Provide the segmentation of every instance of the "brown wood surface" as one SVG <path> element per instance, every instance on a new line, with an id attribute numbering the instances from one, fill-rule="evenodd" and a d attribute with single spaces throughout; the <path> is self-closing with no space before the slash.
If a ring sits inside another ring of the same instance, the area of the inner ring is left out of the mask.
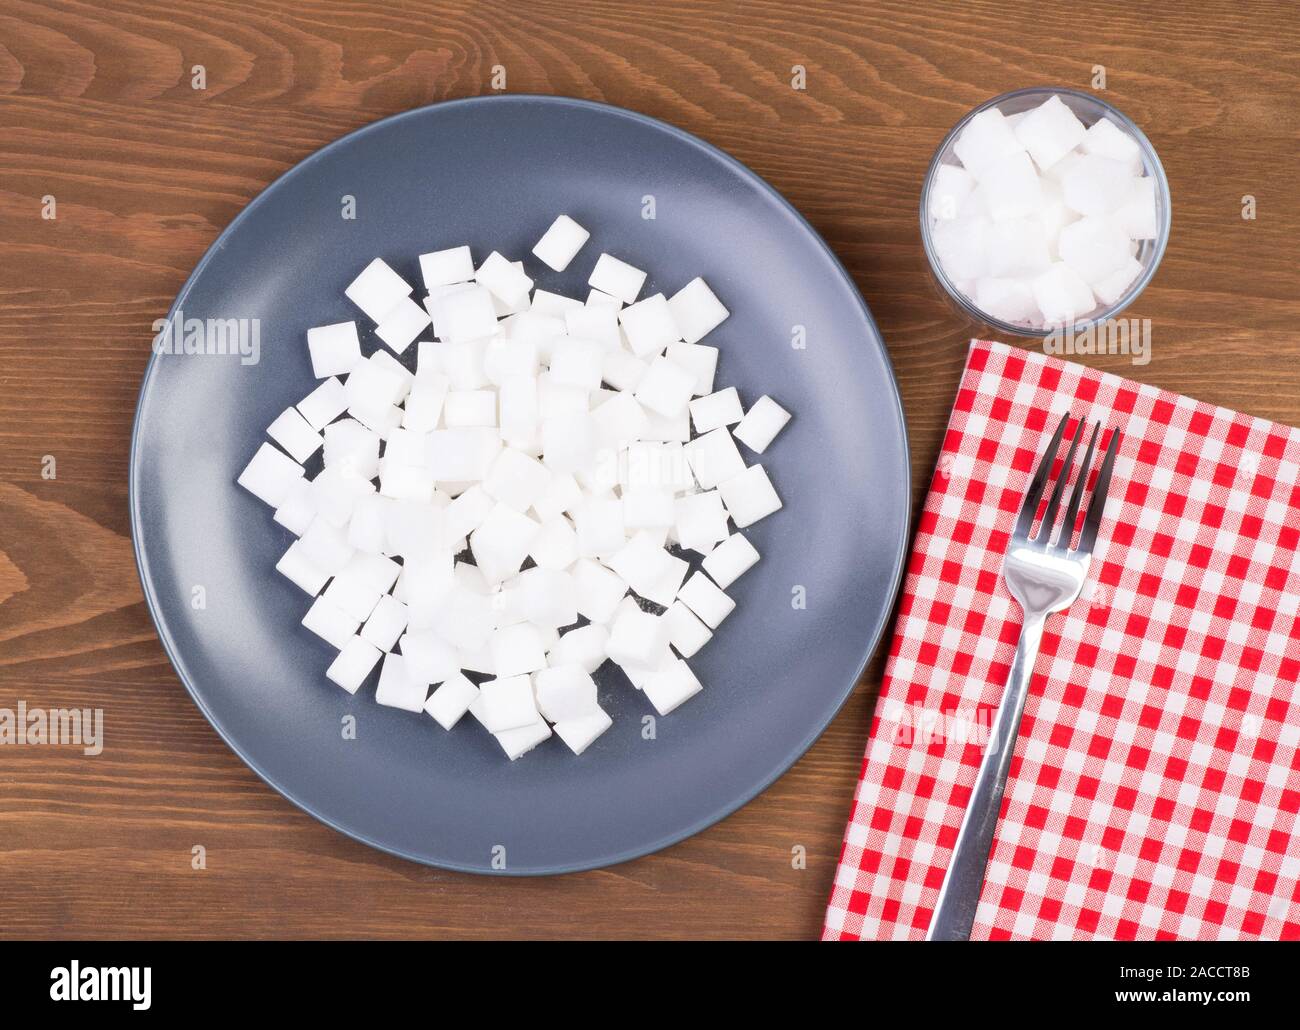
<path id="1" fill-rule="evenodd" d="M 812 938 L 818 934 L 881 671 L 876 661 L 824 738 L 765 794 L 719 825 L 665 852 L 604 871 L 529 881 L 490 880 L 419 867 L 372 851 L 313 821 L 266 786 L 227 749 L 186 695 L 153 633 L 132 562 L 126 502 L 128 437 L 151 330 L 204 250 L 259 189 L 322 145 L 371 120 L 433 101 L 488 92 L 493 65 L 506 67 L 508 91 L 568 94 L 632 107 L 704 136 L 766 177 L 813 222 L 855 277 L 889 343 L 910 425 L 917 496 L 932 467 L 969 336 L 973 334 L 930 290 L 915 214 L 922 173 L 941 135 L 969 108 L 996 92 L 1044 82 L 1090 89 L 1094 65 L 1106 66 L 1106 96 L 1143 126 L 1161 153 L 1175 197 L 1173 239 L 1155 280 L 1130 313 L 1153 320 L 1153 361 L 1136 369 L 1123 357 L 1085 357 L 1088 363 L 1264 417 L 1300 425 L 1297 155 L 1300 21 L 1293 4 L 997 3 L 480 3 L 438 7 L 399 2 L 125 0 L 105 5 L 0 0 L 0 705 L 104 707 L 107 749 L 96 758 L 69 747 L 0 747 L 0 934 L 9 937 L 587 936 Z M 807 67 L 807 90 L 790 88 L 793 65 Z M 207 89 L 191 89 L 192 65 L 207 67 Z M 1242 196 L 1256 197 L 1258 218 L 1242 220 Z M 41 218 L 43 196 L 57 197 L 57 219 Z M 206 848 L 207 869 L 191 869 L 193 845 Z M 57 479 L 41 478 L 43 456 L 56 456 Z M 807 849 L 807 869 L 792 868 L 794 847 Z"/>

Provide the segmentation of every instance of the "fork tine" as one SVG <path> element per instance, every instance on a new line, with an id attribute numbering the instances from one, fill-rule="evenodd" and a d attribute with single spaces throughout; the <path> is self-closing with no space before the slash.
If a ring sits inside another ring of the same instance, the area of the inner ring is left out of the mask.
<path id="1" fill-rule="evenodd" d="M 1055 548 L 1061 551 L 1067 551 L 1072 538 L 1083 493 L 1086 487 L 1092 464 L 1095 446 L 1100 430 L 1100 422 L 1095 422 L 1085 454 L 1079 468 L 1065 516 L 1061 526 Z"/>
<path id="2" fill-rule="evenodd" d="M 1089 504 L 1077 552 L 1081 555 L 1091 554 L 1097 535 L 1099 526 L 1104 510 L 1113 467 L 1121 435 L 1119 429 L 1114 429 L 1105 454 Z"/>
<path id="3" fill-rule="evenodd" d="M 1014 536 L 1027 538 L 1039 504 L 1069 417 L 1068 410 L 1060 421 L 1036 470 L 1023 501 Z"/>
<path id="4" fill-rule="evenodd" d="M 1084 430 L 1085 420 L 1080 419 L 1063 462 L 1061 471 L 1055 483 L 1041 523 L 1035 543 L 1040 547 L 1045 548 L 1050 544 L 1061 500 L 1065 489 L 1070 480 L 1075 454 Z"/>

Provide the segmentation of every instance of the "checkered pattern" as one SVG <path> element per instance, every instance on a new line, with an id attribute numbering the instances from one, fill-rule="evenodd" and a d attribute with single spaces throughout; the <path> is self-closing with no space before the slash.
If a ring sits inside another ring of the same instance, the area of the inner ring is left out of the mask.
<path id="1" fill-rule="evenodd" d="M 1004 551 L 1038 456 L 1064 412 L 1123 431 L 1106 510 L 1084 593 L 1066 613 L 1048 617 L 974 927 L 975 939 L 1300 939 L 1300 558 L 1300 432 L 1063 361 L 989 342 L 973 342 L 917 534 L 881 693 L 826 918 L 824 939 L 923 938 L 980 761 L 982 740 L 1007 679 L 1022 619 L 1000 573 Z"/>

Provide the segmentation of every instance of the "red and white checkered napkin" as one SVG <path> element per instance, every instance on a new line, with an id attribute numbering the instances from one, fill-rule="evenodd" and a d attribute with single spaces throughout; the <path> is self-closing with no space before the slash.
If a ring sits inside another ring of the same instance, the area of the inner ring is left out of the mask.
<path id="1" fill-rule="evenodd" d="M 916 538 L 881 693 L 824 926 L 824 939 L 923 938 L 979 763 L 981 741 L 1008 677 L 1022 617 L 1001 576 L 1003 552 L 1040 452 L 1065 411 L 1123 430 L 1108 502 L 1084 593 L 1066 613 L 1048 617 L 974 927 L 973 938 L 1300 938 L 1300 557 L 1300 432 L 1049 357 L 977 340 L 971 349 Z"/>

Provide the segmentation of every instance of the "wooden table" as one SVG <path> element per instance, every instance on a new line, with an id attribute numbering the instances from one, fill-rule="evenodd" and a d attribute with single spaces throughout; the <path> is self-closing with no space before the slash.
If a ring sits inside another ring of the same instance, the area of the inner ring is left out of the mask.
<path id="1" fill-rule="evenodd" d="M 258 190 L 343 132 L 404 109 L 490 90 L 499 65 L 509 91 L 567 94 L 632 107 L 703 136 L 765 176 L 811 220 L 854 275 L 888 342 L 909 417 L 917 501 L 936 454 L 969 336 L 976 334 L 931 292 L 915 216 L 921 176 L 940 137 L 969 108 L 995 93 L 1042 82 L 1091 89 L 1103 65 L 1106 96 L 1145 128 L 1163 157 L 1174 196 L 1174 237 L 1155 280 L 1129 313 L 1152 320 L 1153 360 L 1142 368 L 1121 357 L 1084 357 L 1087 363 L 1268 418 L 1300 424 L 1297 158 L 1300 20 L 1290 3 L 1196 2 L 1141 13 L 1134 4 L 762 3 L 347 5 L 308 0 L 230 6 L 183 0 L 86 5 L 5 0 L 0 18 L 0 707 L 104 707 L 106 750 L 87 758 L 76 747 L 0 747 L 0 934 L 13 937 L 386 936 L 814 937 L 818 934 L 881 672 L 876 661 L 822 740 L 764 795 L 715 827 L 658 855 L 595 873 L 526 881 L 489 880 L 420 867 L 372 851 L 313 821 L 266 786 L 229 751 L 186 695 L 157 641 L 136 581 L 126 507 L 128 439 L 151 329 L 205 249 Z M 806 68 L 806 89 L 791 88 L 794 66 Z M 194 65 L 205 66 L 206 88 L 193 89 Z M 1255 197 L 1256 218 L 1243 219 L 1243 197 Z M 193 869 L 194 847 L 205 849 L 206 869 Z"/>

